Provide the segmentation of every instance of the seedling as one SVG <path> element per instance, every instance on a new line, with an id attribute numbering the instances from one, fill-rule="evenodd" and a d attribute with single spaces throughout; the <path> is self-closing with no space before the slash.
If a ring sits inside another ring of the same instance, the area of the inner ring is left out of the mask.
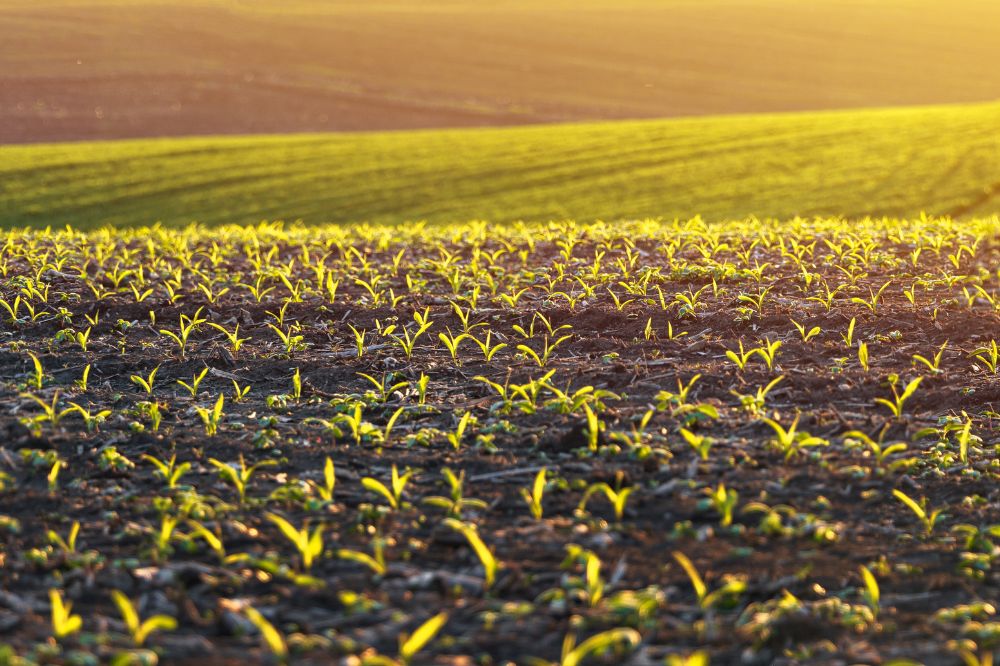
<path id="1" fill-rule="evenodd" d="M 932 533 L 934 528 L 937 523 L 943 516 L 940 509 L 928 512 L 926 504 L 926 498 L 922 498 L 919 504 L 911 498 L 898 489 L 893 489 L 893 496 L 909 508 L 916 516 L 924 526 L 925 536 L 929 537 Z"/>
<path id="2" fill-rule="evenodd" d="M 459 450 L 466 430 L 471 419 L 471 412 L 465 412 L 461 418 L 457 426 L 455 431 L 446 435 L 448 441 L 455 450 Z"/>
<path id="3" fill-rule="evenodd" d="M 257 470 L 264 467 L 272 467 L 277 465 L 277 462 L 273 460 L 263 460 L 249 467 L 246 466 L 243 455 L 241 453 L 239 467 L 224 463 L 214 458 L 209 458 L 209 463 L 213 465 L 219 472 L 221 478 L 234 486 L 238 493 L 239 497 L 239 501 L 241 505 L 245 503 L 247 486 L 252 477 Z"/>
<path id="4" fill-rule="evenodd" d="M 894 374 L 889 377 L 889 384 L 893 394 L 891 399 L 879 398 L 875 398 L 875 403 L 883 405 L 887 407 L 896 419 L 902 419 L 905 402 L 915 393 L 924 377 L 917 377 L 908 383 L 901 393 L 897 390 L 897 386 L 899 379 L 897 375 Z"/>
<path id="5" fill-rule="evenodd" d="M 542 503 L 546 485 L 546 469 L 543 468 L 538 471 L 531 489 L 525 488 L 521 488 L 521 494 L 528 506 L 532 516 L 536 521 L 540 521 L 543 516 L 543 508 Z"/>
<path id="6" fill-rule="evenodd" d="M 543 368 L 547 366 L 550 360 L 552 354 L 557 346 L 570 339 L 571 335 L 565 335 L 560 337 L 551 343 L 548 335 L 544 337 L 542 353 L 540 354 L 526 345 L 522 344 L 517 345 L 517 350 L 521 352 L 528 358 L 534 361 L 539 367 Z"/>
<path id="7" fill-rule="evenodd" d="M 309 571 L 314 561 L 323 554 L 323 536 L 324 526 L 320 523 L 310 532 L 308 522 L 301 528 L 296 528 L 284 518 L 274 513 L 268 513 L 266 517 L 271 522 L 277 526 L 282 533 L 296 548 L 299 554 L 303 571 Z"/>
<path id="8" fill-rule="evenodd" d="M 706 435 L 700 435 L 692 432 L 687 429 L 682 427 L 680 433 L 686 443 L 690 445 L 693 450 L 697 453 L 701 460 L 706 461 L 708 460 L 710 450 L 714 440 Z"/>
<path id="9" fill-rule="evenodd" d="M 758 416 L 764 413 L 766 404 L 766 397 L 775 386 L 784 379 L 784 374 L 772 380 L 766 385 L 757 388 L 755 394 L 742 394 L 734 390 L 730 392 L 738 398 L 743 409 L 753 416 Z"/>
<path id="10" fill-rule="evenodd" d="M 806 432 L 798 432 L 797 429 L 801 414 L 797 414 L 792 424 L 787 430 L 777 422 L 766 417 L 760 420 L 769 425 L 775 433 L 775 437 L 771 440 L 774 446 L 784 453 L 786 462 L 803 449 L 820 446 L 827 446 L 829 442 L 821 438 L 813 436 Z"/>
<path id="11" fill-rule="evenodd" d="M 794 320 L 790 320 L 793 324 L 800 335 L 803 342 L 807 342 L 814 337 L 818 336 L 823 330 L 818 326 L 814 326 L 807 330 L 805 326 L 800 324 Z"/>
<path id="12" fill-rule="evenodd" d="M 168 462 L 164 462 L 151 455 L 143 454 L 142 459 L 153 464 L 156 469 L 157 473 L 164 481 L 167 485 L 167 489 L 175 489 L 181 477 L 189 471 L 191 467 L 190 462 L 184 462 L 179 465 L 176 463 L 177 457 L 174 453 Z"/>
<path id="13" fill-rule="evenodd" d="M 131 375 L 130 380 L 141 387 L 148 395 L 152 395 L 156 375 L 160 367 L 158 364 L 145 378 L 139 375 Z"/>
<path id="14" fill-rule="evenodd" d="M 393 465 L 391 472 L 391 489 L 381 482 L 371 477 L 364 477 L 361 481 L 362 485 L 368 490 L 384 497 L 387 501 L 392 509 L 399 509 L 402 503 L 402 495 L 406 486 L 413 474 L 413 470 L 408 470 L 402 475 L 399 474 L 396 465 Z"/>
<path id="15" fill-rule="evenodd" d="M 482 510 L 488 509 L 488 504 L 482 500 L 464 497 L 464 484 L 465 476 L 464 471 L 456 475 L 450 468 L 443 468 L 442 473 L 449 487 L 449 497 L 431 496 L 423 499 L 423 503 L 432 506 L 445 509 L 449 517 L 460 519 L 463 510 L 467 508 Z"/>
<path id="16" fill-rule="evenodd" d="M 265 643 L 272 654 L 280 663 L 286 663 L 288 658 L 288 648 L 285 639 L 277 629 L 256 609 L 249 605 L 242 609 L 247 618 L 260 633 Z"/>
<path id="17" fill-rule="evenodd" d="M 329 503 L 333 501 L 333 496 L 336 483 L 336 479 L 335 466 L 331 458 L 327 457 L 325 460 L 323 474 L 323 483 L 320 484 L 310 480 L 309 485 L 320 497 L 323 501 Z"/>
<path id="18" fill-rule="evenodd" d="M 491 551 L 481 539 L 475 526 L 452 518 L 445 518 L 444 524 L 464 536 L 482 564 L 485 576 L 484 581 L 484 591 L 489 591 L 495 581 L 496 574 L 500 564 Z"/>
<path id="19" fill-rule="evenodd" d="M 709 496 L 709 500 L 712 506 L 720 516 L 720 525 L 723 527 L 728 527 L 732 525 L 733 517 L 733 512 L 737 504 L 740 495 L 735 490 L 727 489 L 724 483 L 720 483 L 716 489 L 706 489 Z"/>
<path id="20" fill-rule="evenodd" d="M 220 393 L 216 401 L 211 409 L 195 406 L 194 408 L 198 414 L 203 423 L 206 436 L 212 437 L 217 434 L 223 415 L 223 410 L 225 398 L 223 394 Z"/>
<path id="21" fill-rule="evenodd" d="M 82 618 L 78 615 L 72 614 L 72 603 L 65 603 L 60 592 L 54 589 L 50 589 L 49 594 L 51 609 L 51 623 L 54 636 L 58 641 L 79 631 L 82 627 Z"/>
<path id="22" fill-rule="evenodd" d="M 561 658 L 558 663 L 536 660 L 532 663 L 544 666 L 579 666 L 592 656 L 605 655 L 612 653 L 620 656 L 627 652 L 635 649 L 642 641 L 641 635 L 635 630 L 630 628 L 617 628 L 604 631 L 594 635 L 577 645 L 575 635 L 567 634 L 563 641 Z"/>
<path id="23" fill-rule="evenodd" d="M 380 536 L 376 535 L 372 541 L 373 556 L 360 551 L 345 549 L 338 549 L 337 554 L 338 558 L 355 562 L 363 565 L 367 567 L 376 575 L 382 576 L 386 574 L 388 569 L 384 555 L 384 541 Z"/>
<path id="24" fill-rule="evenodd" d="M 865 588 L 863 595 L 865 602 L 869 607 L 874 617 L 877 617 L 880 609 L 880 592 L 877 580 L 868 567 L 861 565 L 859 569 Z"/>
<path id="25" fill-rule="evenodd" d="M 996 340 L 992 340 L 988 346 L 978 348 L 972 352 L 970 356 L 987 368 L 991 374 L 996 375 L 1000 369 L 1000 349 L 997 344 Z"/>
<path id="26" fill-rule="evenodd" d="M 135 646 L 142 647 L 150 635 L 156 631 L 171 631 L 177 629 L 177 621 L 172 617 L 164 615 L 154 615 L 142 621 L 132 601 L 124 594 L 117 590 L 112 590 L 112 597 L 123 619 L 124 623 Z"/>
<path id="27" fill-rule="evenodd" d="M 189 384 L 181 380 L 175 382 L 188 391 L 192 398 L 196 398 L 200 384 L 207 374 L 209 369 L 210 368 L 206 367 L 198 374 L 193 376 L 191 384 Z"/>
<path id="28" fill-rule="evenodd" d="M 850 302 L 862 305 L 868 309 L 873 315 L 877 314 L 878 305 L 886 288 L 893 282 L 889 280 L 880 287 L 877 292 L 873 290 L 869 287 L 870 297 L 869 299 L 865 299 L 857 297 L 852 297 Z"/>
<path id="29" fill-rule="evenodd" d="M 699 607 L 703 610 L 708 610 L 723 602 L 738 596 L 746 590 L 745 582 L 735 579 L 728 580 L 720 587 L 710 592 L 701 576 L 689 558 L 683 553 L 679 551 L 673 551 L 673 557 L 681 566 L 687 575 L 694 589 L 698 602 Z"/>
<path id="30" fill-rule="evenodd" d="M 161 329 L 158 333 L 173 340 L 176 344 L 179 350 L 181 357 L 185 358 L 190 338 L 190 337 L 200 324 L 204 323 L 208 320 L 200 317 L 203 308 L 199 308 L 192 317 L 181 314 L 179 320 L 179 332 L 175 333 L 169 330 Z"/>
<path id="31" fill-rule="evenodd" d="M 919 354 L 912 355 L 913 363 L 915 366 L 918 362 L 924 364 L 932 374 L 941 374 L 940 365 L 944 352 L 948 346 L 948 341 L 945 341 L 930 360 Z"/>
<path id="32" fill-rule="evenodd" d="M 616 491 L 611 486 L 604 482 L 599 482 L 591 485 L 587 488 L 577 508 L 580 513 L 585 512 L 588 503 L 594 494 L 601 493 L 606 497 L 613 507 L 616 520 L 620 521 L 622 520 L 628 497 L 634 491 L 634 487 L 629 487 Z"/>

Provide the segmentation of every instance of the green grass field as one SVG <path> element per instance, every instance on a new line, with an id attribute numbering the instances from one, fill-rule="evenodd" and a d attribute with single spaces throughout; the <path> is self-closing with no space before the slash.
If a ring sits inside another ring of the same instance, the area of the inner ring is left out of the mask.
<path id="1" fill-rule="evenodd" d="M 249 222 L 277 219 L 322 222 L 389 222 L 482 219 L 496 222 L 566 218 L 584 220 L 635 217 L 687 218 L 697 213 L 708 219 L 738 218 L 750 214 L 785 218 L 797 215 L 914 215 L 922 212 L 955 216 L 1000 213 L 1000 103 L 947 107 L 596 123 L 520 128 L 151 140 L 0 147 L 0 225 L 115 225 Z"/>

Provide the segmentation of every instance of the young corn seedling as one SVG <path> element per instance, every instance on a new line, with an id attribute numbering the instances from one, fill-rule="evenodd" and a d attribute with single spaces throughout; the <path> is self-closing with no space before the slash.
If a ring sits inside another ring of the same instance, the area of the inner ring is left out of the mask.
<path id="1" fill-rule="evenodd" d="M 778 351 L 782 345 L 782 341 L 774 341 L 774 343 L 766 339 L 763 345 L 753 350 L 752 351 L 758 354 L 765 362 L 769 370 L 773 370 L 773 365 Z"/>
<path id="2" fill-rule="evenodd" d="M 540 660 L 532 660 L 539 666 L 580 666 L 591 657 L 612 655 L 624 659 L 626 655 L 640 645 L 642 638 L 638 631 L 630 628 L 614 628 L 594 635 L 577 645 L 575 635 L 567 634 L 563 642 L 560 662 L 551 662 Z M 619 661 L 613 663 L 625 663 L 625 661 Z"/>
<path id="3" fill-rule="evenodd" d="M 765 412 L 766 402 L 766 397 L 775 386 L 784 379 L 784 374 L 770 381 L 767 385 L 757 388 L 755 394 L 742 394 L 734 390 L 729 392 L 738 398 L 742 407 L 746 412 L 755 417 L 759 416 Z"/>
<path id="4" fill-rule="evenodd" d="M 591 485 L 587 488 L 577 508 L 577 512 L 585 513 L 587 505 L 591 498 L 597 493 L 602 493 L 613 506 L 615 518 L 618 522 L 622 520 L 628 497 L 634 491 L 634 487 L 629 487 L 616 491 L 607 482 L 599 482 Z"/>
<path id="5" fill-rule="evenodd" d="M 40 424 L 47 422 L 51 424 L 53 428 L 58 428 L 62 419 L 77 410 L 72 407 L 60 410 L 58 404 L 60 393 L 57 389 L 53 394 L 51 402 L 47 403 L 38 397 L 29 393 L 21 394 L 21 397 L 29 399 L 36 403 L 43 410 L 42 414 L 32 417 L 27 424 L 34 429 L 40 430 Z"/>
<path id="6" fill-rule="evenodd" d="M 466 333 L 462 333 L 457 336 L 452 336 L 450 328 L 447 333 L 439 333 L 439 339 L 449 352 L 453 362 L 457 365 L 461 365 L 458 355 L 459 347 L 461 341 L 471 336 Z"/>
<path id="7" fill-rule="evenodd" d="M 152 633 L 158 631 L 174 631 L 177 627 L 177 622 L 175 618 L 165 615 L 154 615 L 143 621 L 131 600 L 123 593 L 114 589 L 111 594 L 115 604 L 118 608 L 124 623 L 134 645 L 141 648 Z"/>
<path id="8" fill-rule="evenodd" d="M 926 498 L 923 498 L 919 504 L 911 498 L 898 489 L 893 489 L 893 496 L 909 508 L 923 525 L 926 538 L 931 535 L 936 524 L 943 516 L 941 509 L 933 510 L 929 514 L 926 505 Z"/>
<path id="9" fill-rule="evenodd" d="M 869 352 L 867 342 L 861 341 L 858 345 L 858 350 L 857 355 L 859 364 L 865 372 L 869 372 Z"/>
<path id="10" fill-rule="evenodd" d="M 714 440 L 706 435 L 700 435 L 692 432 L 687 429 L 682 427 L 680 433 L 685 442 L 696 452 L 701 460 L 708 461 L 710 450 Z"/>
<path id="11" fill-rule="evenodd" d="M 348 326 L 351 330 L 354 338 L 356 354 L 358 359 L 364 357 L 365 345 L 366 330 L 359 330 L 349 323 Z"/>
<path id="12" fill-rule="evenodd" d="M 703 610 L 708 610 L 722 603 L 737 597 L 746 590 L 746 583 L 740 580 L 732 579 L 728 580 L 720 587 L 710 592 L 701 576 L 689 558 L 683 553 L 679 551 L 673 551 L 673 557 L 681 566 L 689 578 L 697 598 L 699 607 Z"/>
<path id="13" fill-rule="evenodd" d="M 993 374 L 996 375 L 1000 369 L 1000 349 L 997 344 L 996 340 L 991 340 L 990 345 L 975 349 L 970 356 L 981 364 Z"/>
<path id="14" fill-rule="evenodd" d="M 251 338 L 239 338 L 239 323 L 237 323 L 231 332 L 227 329 L 219 324 L 207 322 L 208 326 L 214 328 L 222 333 L 225 337 L 229 345 L 230 350 L 233 356 L 237 356 L 244 343 L 248 342 Z"/>
<path id="15" fill-rule="evenodd" d="M 557 347 L 564 342 L 572 337 L 571 335 L 563 335 L 551 343 L 548 336 L 544 337 L 542 353 L 540 354 L 526 345 L 522 344 L 517 345 L 517 350 L 521 352 L 526 357 L 534 361 L 540 368 L 544 368 L 549 362 L 552 354 Z"/>
<path id="16" fill-rule="evenodd" d="M 357 373 L 357 375 L 366 379 L 375 387 L 376 395 L 379 402 L 383 404 L 387 403 L 396 393 L 404 390 L 409 386 L 409 382 L 403 381 L 393 383 L 394 375 L 389 373 L 383 374 L 381 381 L 365 373 Z"/>
<path id="17" fill-rule="evenodd" d="M 477 344 L 483 354 L 485 362 L 491 362 L 497 353 L 508 346 L 506 343 L 499 343 L 491 346 L 491 341 L 492 331 L 488 330 L 485 338 L 482 342 L 470 334 L 467 337 Z"/>
<path id="18" fill-rule="evenodd" d="M 393 464 L 391 472 L 391 489 L 381 482 L 371 477 L 364 477 L 361 481 L 363 487 L 385 498 L 392 509 L 396 510 L 400 508 L 402 504 L 402 496 L 406 486 L 413 474 L 413 470 L 407 470 L 404 474 L 400 475 L 396 466 Z"/>
<path id="19" fill-rule="evenodd" d="M 853 439 L 862 443 L 868 448 L 875 460 L 877 466 L 881 467 L 885 464 L 888 457 L 894 454 L 903 452 L 908 448 L 907 444 L 902 442 L 898 442 L 888 445 L 883 442 L 883 437 L 885 433 L 884 428 L 877 442 L 864 433 L 856 430 L 845 433 L 844 436 L 845 442 Z"/>
<path id="20" fill-rule="evenodd" d="M 84 422 L 87 432 L 93 432 L 112 414 L 112 410 L 108 409 L 104 410 L 100 410 L 95 413 L 70 400 L 70 408 L 69 409 L 79 413 Z"/>
<path id="21" fill-rule="evenodd" d="M 58 479 L 60 471 L 64 465 L 63 461 L 57 459 L 53 464 L 47 476 L 47 484 L 50 495 L 55 494 L 58 488 Z"/>
<path id="22" fill-rule="evenodd" d="M 449 487 L 449 496 L 432 496 L 423 499 L 423 503 L 446 510 L 448 517 L 461 518 L 462 511 L 467 508 L 479 510 L 484 510 L 488 508 L 488 504 L 482 500 L 464 497 L 464 485 L 465 475 L 464 471 L 457 475 L 449 468 L 443 468 L 442 473 Z"/>
<path id="23" fill-rule="evenodd" d="M 969 448 L 970 444 L 974 438 L 971 432 L 972 420 L 968 418 L 957 435 L 957 442 L 959 446 L 959 460 L 964 465 L 969 465 Z"/>
<path id="24" fill-rule="evenodd" d="M 378 576 L 384 576 L 388 570 L 384 554 L 384 539 L 380 536 L 376 534 L 372 540 L 372 555 L 359 551 L 347 549 L 338 549 L 337 554 L 338 558 L 354 562 L 365 566 Z"/>
<path id="25" fill-rule="evenodd" d="M 245 504 L 247 486 L 255 473 L 259 468 L 277 466 L 277 462 L 273 460 L 264 460 L 249 467 L 246 466 L 244 458 L 241 453 L 239 467 L 224 463 L 214 458 L 209 458 L 209 463 L 217 469 L 221 478 L 232 485 L 237 490 L 240 505 Z"/>
<path id="26" fill-rule="evenodd" d="M 74 381 L 74 385 L 79 392 L 86 392 L 88 389 L 88 384 L 91 368 L 91 364 L 87 364 L 84 368 L 80 379 Z"/>
<path id="27" fill-rule="evenodd" d="M 409 666 L 415 656 L 437 635 L 447 622 L 448 618 L 448 613 L 439 613 L 426 621 L 409 636 L 401 636 L 399 642 L 399 665 L 404 666 Z"/>
<path id="28" fill-rule="evenodd" d="M 711 505 L 720 516 L 720 525 L 723 527 L 728 527 L 732 525 L 734 510 L 738 502 L 739 494 L 735 490 L 727 489 L 724 483 L 720 483 L 716 489 L 706 489 L 708 496 L 708 500 Z"/>
<path id="29" fill-rule="evenodd" d="M 681 408 L 688 404 L 689 395 L 695 383 L 701 378 L 701 374 L 695 374 L 689 381 L 686 386 L 679 377 L 677 381 L 678 387 L 678 391 L 675 393 L 664 390 L 658 392 L 656 396 L 657 408 L 662 411 L 669 409 L 676 409 Z"/>
<path id="30" fill-rule="evenodd" d="M 945 341 L 931 359 L 929 359 L 919 354 L 913 355 L 912 360 L 914 365 L 921 363 L 925 365 L 932 374 L 941 374 L 940 366 L 944 352 L 948 346 L 948 341 Z"/>
<path id="31" fill-rule="evenodd" d="M 302 351 L 306 349 L 308 345 L 305 341 L 305 337 L 299 333 L 300 328 L 298 324 L 294 323 L 284 330 L 268 322 L 267 324 L 276 334 L 284 347 L 284 355 L 289 358 L 297 351 Z"/>
<path id="32" fill-rule="evenodd" d="M 791 322 L 799 333 L 803 342 L 808 343 L 812 338 L 821 334 L 822 330 L 819 326 L 814 326 L 807 330 L 805 326 L 800 324 L 794 320 L 790 320 Z"/>
<path id="33" fill-rule="evenodd" d="M 77 632 L 82 628 L 82 618 L 78 615 L 72 614 L 72 602 L 68 603 L 64 602 L 61 592 L 55 589 L 50 589 L 49 594 L 51 609 L 51 623 L 54 636 L 58 641 Z"/>
<path id="34" fill-rule="evenodd" d="M 880 590 L 877 580 L 868 567 L 861 565 L 859 569 L 865 588 L 862 594 L 866 604 L 872 612 L 873 617 L 877 617 L 880 609 Z"/>
<path id="35" fill-rule="evenodd" d="M 88 327 L 85 331 L 79 332 L 75 332 L 74 336 L 74 340 L 78 345 L 83 353 L 87 352 L 88 343 L 92 327 Z"/>
<path id="36" fill-rule="evenodd" d="M 726 350 L 725 356 L 736 365 L 738 369 L 742 372 L 749 361 L 757 352 L 756 348 L 745 352 L 742 340 L 740 340 L 738 353 L 732 350 Z"/>
<path id="37" fill-rule="evenodd" d="M 76 553 L 76 544 L 80 529 L 80 525 L 78 521 L 74 521 L 65 540 L 57 533 L 53 530 L 48 531 L 47 536 L 50 543 L 59 548 L 64 555 L 71 555 Z"/>
<path id="38" fill-rule="evenodd" d="M 875 398 L 875 403 L 883 405 L 889 409 L 895 419 L 901 419 L 903 415 L 905 402 L 915 393 L 924 377 L 917 377 L 908 383 L 901 393 L 897 390 L 897 386 L 899 379 L 897 375 L 893 374 L 889 378 L 889 384 L 893 395 L 891 399 L 879 398 Z"/>
<path id="39" fill-rule="evenodd" d="M 181 477 L 189 471 L 191 467 L 191 463 L 185 462 L 178 465 L 176 461 L 178 457 L 174 453 L 168 462 L 164 462 L 151 455 L 145 454 L 141 458 L 150 463 L 156 468 L 156 472 L 167 485 L 167 489 L 175 489 Z"/>
<path id="40" fill-rule="evenodd" d="M 203 424 L 206 436 L 211 437 L 216 436 L 223 417 L 224 395 L 220 393 L 212 408 L 205 408 L 198 406 L 194 407 Z"/>
<path id="41" fill-rule="evenodd" d="M 542 467 L 537 474 L 530 490 L 527 488 L 521 488 L 520 492 L 528 506 L 532 516 L 536 521 L 540 521 L 543 516 L 543 498 L 546 486 L 546 468 Z"/>
<path id="42" fill-rule="evenodd" d="M 231 380 L 233 387 L 233 402 L 238 404 L 243 402 L 246 398 L 251 389 L 251 385 L 242 386 L 235 380 Z"/>
<path id="43" fill-rule="evenodd" d="M 761 292 L 755 295 L 742 293 L 737 296 L 737 301 L 748 303 L 755 312 L 758 317 L 762 316 L 763 305 L 767 295 L 772 287 L 768 287 Z"/>
<path id="44" fill-rule="evenodd" d="M 332 503 L 336 484 L 336 479 L 335 466 L 331 458 L 327 457 L 325 461 L 323 473 L 323 484 L 310 480 L 308 482 L 309 487 L 321 498 L 323 502 Z"/>
<path id="45" fill-rule="evenodd" d="M 175 333 L 166 329 L 160 329 L 160 334 L 173 340 L 176 344 L 182 358 L 186 357 L 186 353 L 190 337 L 202 323 L 206 323 L 207 319 L 199 317 L 203 308 L 198 308 L 193 317 L 189 317 L 182 314 L 179 319 L 179 332 Z"/>
<path id="46" fill-rule="evenodd" d="M 176 380 L 176 383 L 188 391 L 188 392 L 192 398 L 196 397 L 201 383 L 208 373 L 209 369 L 210 368 L 206 367 L 198 374 L 193 376 L 191 384 L 189 384 L 181 380 Z"/>
<path id="47" fill-rule="evenodd" d="M 803 449 L 811 447 L 826 446 L 830 443 L 827 440 L 813 436 L 806 432 L 798 432 L 797 429 L 801 414 L 797 414 L 792 424 L 787 430 L 777 422 L 768 418 L 761 418 L 762 421 L 770 426 L 776 435 L 771 441 L 774 446 L 784 453 L 786 462 Z"/>
<path id="48" fill-rule="evenodd" d="M 36 390 L 41 390 L 43 386 L 46 377 L 44 371 L 43 366 L 39 358 L 33 352 L 28 352 L 28 353 L 32 360 L 33 372 L 29 380 L 26 385 L 28 388 L 32 388 Z"/>
<path id="49" fill-rule="evenodd" d="M 145 391 L 147 395 L 152 395 L 156 375 L 160 366 L 158 364 L 145 378 L 139 375 L 131 375 L 130 380 L 141 387 Z"/>
<path id="50" fill-rule="evenodd" d="M 484 570 L 484 591 L 488 592 L 494 582 L 500 564 L 492 552 L 482 540 L 475 526 L 452 518 L 445 518 L 444 525 L 462 534 L 478 557 Z"/>
<path id="51" fill-rule="evenodd" d="M 464 435 L 472 416 L 470 412 L 465 412 L 459 422 L 454 432 L 446 434 L 447 440 L 455 450 L 459 450 L 461 446 Z"/>
<path id="52" fill-rule="evenodd" d="M 841 334 L 841 337 L 847 347 L 849 348 L 853 347 L 853 342 L 854 334 L 856 323 L 856 318 L 852 317 L 852 318 L 848 326 L 847 332 L 845 334 Z"/>
<path id="53" fill-rule="evenodd" d="M 323 524 L 319 524 L 310 532 L 308 522 L 300 529 L 296 528 L 284 518 L 274 513 L 268 513 L 267 517 L 298 550 L 303 571 L 309 572 L 314 561 L 323 554 L 323 532 L 325 528 Z"/>
<path id="54" fill-rule="evenodd" d="M 887 287 L 892 283 L 891 279 L 881 286 L 877 292 L 876 292 L 869 287 L 870 297 L 869 299 L 865 299 L 857 297 L 852 297 L 850 302 L 862 305 L 868 309 L 872 315 L 876 315 L 879 303 L 881 301 L 883 294 Z"/>
<path id="55" fill-rule="evenodd" d="M 394 341 L 402 349 L 408 361 L 411 359 L 417 340 L 433 325 L 426 314 L 422 316 L 415 312 L 413 317 L 418 324 L 418 328 L 412 336 L 411 336 L 407 328 L 403 327 L 403 336 L 394 336 Z"/>
<path id="56" fill-rule="evenodd" d="M 257 610 L 251 606 L 247 605 L 243 610 L 244 614 L 251 623 L 260 633 L 264 641 L 271 653 L 278 662 L 283 664 L 287 663 L 289 653 L 286 641 L 279 631 Z"/>

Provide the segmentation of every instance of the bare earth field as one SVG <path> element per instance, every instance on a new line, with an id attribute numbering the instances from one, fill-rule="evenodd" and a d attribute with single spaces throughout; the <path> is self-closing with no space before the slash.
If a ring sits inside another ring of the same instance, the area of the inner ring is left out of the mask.
<path id="1" fill-rule="evenodd" d="M 1000 98 L 1000 7 L 991 0 L 851 0 L 670 1 L 634 0 L 452 2 L 244 2 L 56 1 L 0 0 L 0 143 L 174 135 L 233 134 L 522 124 L 564 120 L 636 118 L 977 101 Z"/>

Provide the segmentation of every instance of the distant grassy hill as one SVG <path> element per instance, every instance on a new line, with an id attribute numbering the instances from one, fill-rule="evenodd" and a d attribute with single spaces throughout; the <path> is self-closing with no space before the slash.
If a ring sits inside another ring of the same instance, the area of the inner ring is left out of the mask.
<path id="1" fill-rule="evenodd" d="M 0 143 L 167 136 L 490 126 L 532 123 L 977 102 L 998 99 L 1000 85 L 1000 57 L 1000 2 L 989 0 L 488 0 L 0 0 Z"/>
<path id="2" fill-rule="evenodd" d="M 0 147 L 0 225 L 113 225 L 251 222 L 269 218 L 321 222 L 487 219 L 496 222 L 558 218 L 687 217 L 698 214 L 711 219 L 756 216 L 837 215 L 989 214 L 1000 211 L 1000 104 L 945 107 L 614 122 L 492 129 L 150 140 Z"/>

